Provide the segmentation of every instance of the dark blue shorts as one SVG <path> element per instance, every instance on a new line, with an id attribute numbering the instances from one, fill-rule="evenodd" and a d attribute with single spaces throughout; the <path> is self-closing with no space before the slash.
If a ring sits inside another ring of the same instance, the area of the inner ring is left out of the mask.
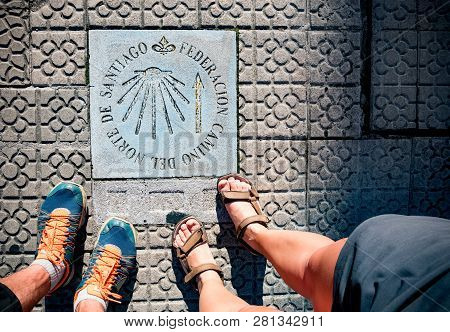
<path id="1" fill-rule="evenodd" d="M 367 220 L 358 226 L 348 239 L 339 256 L 335 270 L 332 311 L 450 311 L 450 220 L 430 217 L 411 217 L 396 215 L 384 215 Z"/>
<path id="2" fill-rule="evenodd" d="M 3 284 L 0 283 L 0 312 L 11 311 L 13 312 L 22 311 L 21 303 L 20 302 L 16 296 L 8 287 Z"/>

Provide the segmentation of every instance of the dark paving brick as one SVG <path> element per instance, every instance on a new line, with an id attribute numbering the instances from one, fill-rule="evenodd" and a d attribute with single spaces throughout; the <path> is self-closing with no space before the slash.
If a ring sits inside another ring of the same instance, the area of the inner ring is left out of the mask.
<path id="1" fill-rule="evenodd" d="M 374 34 L 372 45 L 374 54 L 373 59 L 372 82 L 376 85 L 415 85 L 417 82 L 417 33 L 413 31 L 402 32 L 398 31 L 381 31 Z"/>
<path id="2" fill-rule="evenodd" d="M 306 137 L 307 128 L 306 95 L 306 89 L 296 85 L 279 84 L 261 85 L 252 86 L 242 86 L 239 91 L 240 95 L 239 102 L 240 126 L 239 130 L 241 138 L 251 137 L 286 138 Z"/>
<path id="3" fill-rule="evenodd" d="M 31 148 L 25 148 L 7 147 L 3 145 L 0 145 L 0 167 L 2 175 L 0 178 L 0 196 L 2 199 L 9 198 L 17 198 L 21 199 L 26 198 L 35 198 L 39 197 L 38 192 L 39 185 L 38 178 L 38 155 L 36 150 Z"/>
<path id="4" fill-rule="evenodd" d="M 309 142 L 309 167 L 308 171 L 309 181 L 309 190 L 326 189 L 357 188 L 359 182 L 358 175 L 359 163 L 358 165 L 359 151 L 359 141 L 323 141 L 315 140 Z"/>
<path id="5" fill-rule="evenodd" d="M 256 79 L 258 83 L 268 83 L 272 82 L 277 83 L 290 83 L 305 82 L 307 79 L 307 72 L 305 67 L 306 49 L 306 33 L 301 32 L 295 31 L 257 31 L 255 38 L 255 54 L 256 62 L 254 63 L 256 74 Z"/>
<path id="6" fill-rule="evenodd" d="M 31 7 L 30 20 L 30 24 L 32 28 L 50 29 L 55 27 L 60 28 L 75 28 L 84 29 L 85 23 L 84 0 L 60 0 L 56 1 L 50 1 L 40 2 Z"/>
<path id="7" fill-rule="evenodd" d="M 199 26 L 198 17 L 198 10 L 197 5 L 198 1 L 194 0 L 172 1 L 144 0 L 143 5 L 143 20 L 144 26 L 151 27 L 185 27 L 190 28 Z"/>
<path id="8" fill-rule="evenodd" d="M 255 26 L 256 28 L 260 27 L 265 28 L 269 27 L 273 28 L 286 27 L 293 28 L 305 26 L 307 24 L 306 5 L 306 0 L 283 0 L 279 1 L 255 1 Z"/>
<path id="9" fill-rule="evenodd" d="M 404 140 L 365 140 L 360 142 L 360 156 L 359 161 L 360 177 L 359 188 L 403 188 L 408 189 L 409 187 L 411 160 L 411 140 L 406 139 Z"/>
<path id="10" fill-rule="evenodd" d="M 310 82 L 316 84 L 331 83 L 335 84 L 338 83 L 359 84 L 360 80 L 360 67 L 361 63 L 360 54 L 360 33 L 354 32 L 315 32 L 309 32 L 309 44 L 308 64 L 310 68 Z"/>
<path id="11" fill-rule="evenodd" d="M 68 32 L 54 31 L 40 31 L 32 33 L 32 82 L 36 85 L 61 85 L 65 84 L 72 85 L 81 85 L 85 84 L 86 48 L 86 32 L 82 31 L 72 31 Z"/>
<path id="12" fill-rule="evenodd" d="M 445 87 L 427 86 L 419 86 L 418 107 L 417 114 L 418 112 L 418 117 L 419 129 L 450 129 L 450 86 Z"/>
<path id="13" fill-rule="evenodd" d="M 418 16 L 418 28 L 425 30 L 437 30 L 448 31 L 450 28 L 450 3 L 446 0 L 417 0 Z"/>
<path id="14" fill-rule="evenodd" d="M 28 50 L 30 43 L 30 39 L 28 29 L 28 17 L 29 13 L 27 8 L 17 8 L 12 6 L 13 2 L 8 2 L 5 8 L 0 8 L 0 86 L 7 86 L 11 84 L 16 85 L 27 85 L 29 82 L 29 67 L 30 59 Z"/>
<path id="15" fill-rule="evenodd" d="M 358 215 L 358 210 L 361 204 L 360 191 L 356 189 L 345 190 L 347 189 L 341 189 L 339 190 L 318 191 L 310 190 L 308 197 L 308 226 L 310 231 L 317 232 L 336 240 L 349 235 L 353 229 L 357 226 L 359 220 Z"/>
<path id="16" fill-rule="evenodd" d="M 419 85 L 423 84 L 428 85 L 432 84 L 441 85 L 450 85 L 450 35 L 446 32 L 438 32 L 424 31 L 419 33 Z"/>
<path id="17" fill-rule="evenodd" d="M 255 145 L 249 142 L 241 141 L 240 149 L 241 151 L 241 171 L 255 181 L 259 191 L 273 191 L 304 190 L 306 179 L 306 142 L 302 141 L 292 141 L 284 140 L 266 141 L 258 140 Z"/>
<path id="18" fill-rule="evenodd" d="M 37 133 L 38 129 L 36 116 L 37 108 L 35 89 L 23 89 L 19 90 L 15 89 L 8 89 L 0 89 L 0 107 L 1 111 L 0 120 L 0 140 L 3 142 L 36 142 L 38 139 Z"/>
<path id="19" fill-rule="evenodd" d="M 142 22 L 141 17 L 141 9 L 140 0 L 111 1 L 105 0 L 87 0 L 88 20 L 89 27 L 140 27 Z"/>
<path id="20" fill-rule="evenodd" d="M 372 5 L 373 9 L 373 27 L 376 29 L 395 29 L 414 30 L 416 23 L 416 0 L 373 0 Z M 422 3 L 422 0 L 418 1 Z"/>
<path id="21" fill-rule="evenodd" d="M 313 138 L 352 137 L 356 138 L 360 137 L 363 113 L 360 101 L 360 87 L 339 88 L 331 87 L 310 87 L 308 95 L 308 114 L 310 131 L 309 136 Z"/>
<path id="22" fill-rule="evenodd" d="M 37 200 L 20 200 L 16 199 L 10 200 L 2 199 L 0 202 L 0 253 L 5 254 L 17 254 L 27 252 L 32 254 L 36 250 L 37 244 Z"/>
<path id="23" fill-rule="evenodd" d="M 416 87 L 409 87 L 403 86 L 399 87 L 385 86 L 374 86 L 372 89 L 372 95 L 371 124 L 371 128 L 376 130 L 393 129 L 401 129 L 416 128 Z"/>
<path id="24" fill-rule="evenodd" d="M 450 190 L 446 189 L 441 190 L 435 190 L 431 191 L 425 190 L 412 190 L 412 198 L 410 202 L 410 215 L 419 215 L 440 217 L 450 219 L 450 201 L 449 203 Z"/>
<path id="25" fill-rule="evenodd" d="M 419 189 L 445 189 L 449 187 L 450 183 L 450 138 L 416 138 L 413 142 L 412 178 L 412 189 L 416 190 Z"/>
<path id="26" fill-rule="evenodd" d="M 311 17 L 311 24 L 313 27 L 326 28 L 334 27 L 341 28 L 346 27 L 357 28 L 361 28 L 362 22 L 360 6 L 360 1 L 356 0 L 341 1 L 337 0 L 311 0 L 309 3 L 309 10 Z"/>

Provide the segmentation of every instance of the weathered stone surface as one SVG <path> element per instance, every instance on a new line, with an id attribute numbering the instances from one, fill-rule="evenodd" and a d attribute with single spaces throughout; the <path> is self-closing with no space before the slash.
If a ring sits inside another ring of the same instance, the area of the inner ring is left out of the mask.
<path id="1" fill-rule="evenodd" d="M 358 189 L 342 190 L 336 190 L 320 191 L 310 190 L 308 197 L 308 226 L 310 231 L 317 232 L 336 240 L 343 237 L 348 236 L 358 223 L 358 210 L 361 201 Z"/>
<path id="2" fill-rule="evenodd" d="M 231 27 L 250 28 L 253 24 L 253 8 L 252 1 L 247 0 L 241 1 L 229 1 L 207 0 L 200 0 L 201 20 L 202 26 L 207 27 Z"/>
<path id="3" fill-rule="evenodd" d="M 360 101 L 360 87 L 354 87 L 339 88 L 331 87 L 310 87 L 308 95 L 308 116 L 310 128 L 309 137 L 316 138 L 349 137 L 358 138 L 361 134 L 362 121 L 363 113 Z"/>
<path id="4" fill-rule="evenodd" d="M 360 28 L 362 24 L 362 20 L 360 6 L 360 1 L 356 0 L 341 1 L 335 0 L 311 0 L 309 3 L 309 10 L 311 17 L 311 25 L 314 27 L 328 27 L 326 28 L 335 27 L 343 28 L 345 27 Z"/>
<path id="5" fill-rule="evenodd" d="M 255 1 L 255 27 L 271 28 L 286 27 L 295 28 L 307 25 L 306 0 L 283 0 L 279 1 Z"/>
<path id="6" fill-rule="evenodd" d="M 450 219 L 450 205 L 448 197 L 450 196 L 450 191 L 446 189 L 440 190 L 412 190 L 412 198 L 410 202 L 410 215 L 419 215 L 440 217 Z"/>
<path id="7" fill-rule="evenodd" d="M 256 80 L 253 62 L 254 60 L 254 51 L 255 45 L 254 41 L 255 37 L 255 32 L 243 30 L 239 32 L 238 45 L 238 81 L 240 84 L 239 89 L 242 85 L 242 83 L 251 83 Z"/>
<path id="8" fill-rule="evenodd" d="M 360 192 L 360 205 L 358 209 L 358 217 L 356 221 L 360 223 L 368 219 L 379 215 L 388 214 L 394 214 L 409 215 L 409 189 L 401 189 L 389 187 L 386 189 L 362 189 Z"/>
<path id="9" fill-rule="evenodd" d="M 374 34 L 372 44 L 374 54 L 373 59 L 372 82 L 376 85 L 415 85 L 417 82 L 417 33 L 413 31 L 402 32 L 396 31 L 379 31 Z"/>
<path id="10" fill-rule="evenodd" d="M 302 141 L 288 140 L 257 140 L 256 142 L 252 141 L 240 141 L 240 166 L 241 172 L 252 179 L 260 192 L 269 191 L 296 191 L 305 189 L 306 175 L 306 142 Z"/>
<path id="11" fill-rule="evenodd" d="M 40 177 L 41 179 L 40 192 L 42 196 L 46 196 L 55 185 L 62 181 L 71 181 L 82 185 L 87 193 L 88 199 L 91 195 L 91 173 L 90 152 L 88 148 L 70 148 L 68 147 L 59 149 L 45 148 L 40 151 L 41 161 L 41 170 Z"/>
<path id="12" fill-rule="evenodd" d="M 372 3 L 372 7 L 373 14 L 372 16 L 374 29 L 398 29 L 411 30 L 415 28 L 416 20 L 416 0 L 374 0 Z M 418 3 L 424 2 L 419 0 Z"/>
<path id="13" fill-rule="evenodd" d="M 359 188 L 409 188 L 409 181 L 410 179 L 409 172 L 411 165 L 411 140 L 406 139 L 404 140 L 366 140 L 360 141 L 360 154 L 359 161 L 360 177 Z"/>
<path id="14" fill-rule="evenodd" d="M 444 0 L 375 0 L 369 3 L 359 1 L 289 0 L 266 1 L 190 0 L 0 0 L 0 181 L 0 277 L 25 267 L 33 260 L 36 243 L 36 218 L 40 205 L 50 189 L 62 179 L 83 184 L 95 207 L 80 241 L 86 237 L 72 282 L 45 301 L 45 311 L 72 311 L 74 291 L 86 266 L 102 222 L 110 214 L 136 219 L 139 272 L 126 286 L 123 305 L 110 305 L 108 311 L 198 311 L 198 293 L 180 280 L 185 275 L 170 249 L 174 222 L 184 213 L 192 213 L 204 222 L 213 253 L 225 273 L 225 287 L 252 304 L 274 306 L 285 311 L 312 311 L 312 305 L 286 285 L 269 261 L 252 255 L 236 240 L 234 228 L 217 196 L 215 178 L 158 180 L 92 180 L 87 104 L 90 97 L 86 85 L 86 29 L 144 29 L 147 41 L 153 32 L 147 29 L 223 29 L 237 28 L 239 102 L 239 134 L 240 172 L 251 179 L 260 192 L 262 207 L 271 220 L 270 228 L 318 232 L 337 239 L 347 236 L 364 220 L 382 214 L 430 215 L 450 218 L 449 137 L 415 138 L 414 128 L 441 136 L 449 126 L 449 49 L 450 7 Z M 365 47 L 369 4 L 372 8 L 372 60 L 368 61 Z M 221 156 L 217 163 L 223 165 L 228 158 Z M 187 82 L 185 91 L 191 91 L 192 82 Z M 222 55 L 226 47 L 214 47 Z M 371 76 L 370 86 L 364 81 Z M 117 46 L 110 54 L 117 55 Z M 44 310 L 41 303 L 35 310 Z"/>
<path id="15" fill-rule="evenodd" d="M 418 115 L 419 129 L 450 129 L 450 87 L 423 86 L 419 86 L 419 91 L 417 111 Z"/>
<path id="16" fill-rule="evenodd" d="M 31 7 L 30 24 L 32 28 L 46 28 L 48 29 L 57 27 L 60 28 L 84 28 L 85 23 L 84 20 L 84 0 L 51 0 L 49 1 L 41 2 Z"/>
<path id="17" fill-rule="evenodd" d="M 359 51 L 360 51 L 360 33 L 356 32 L 324 32 L 314 31 L 309 33 L 309 47 L 308 62 L 310 69 L 310 76 L 311 83 L 336 83 L 359 84 L 360 76 L 360 69 L 361 63 Z"/>
<path id="18" fill-rule="evenodd" d="M 0 168 L 2 176 L 0 178 L 0 196 L 2 199 L 9 198 L 21 199 L 26 198 L 35 198 L 39 190 L 37 169 L 38 157 L 36 149 L 26 148 L 8 147 L 4 145 L 0 145 Z"/>
<path id="19" fill-rule="evenodd" d="M 450 178 L 450 138 L 415 138 L 413 142 L 413 152 L 412 185 L 413 189 L 448 189 Z"/>
<path id="20" fill-rule="evenodd" d="M 419 49 L 418 53 L 419 61 L 419 85 L 425 84 L 446 85 L 450 85 L 450 37 L 448 33 L 444 32 L 438 32 L 424 31 L 419 33 Z"/>
<path id="21" fill-rule="evenodd" d="M 170 224 L 179 219 L 181 214 L 193 214 L 206 223 L 217 223 L 217 218 L 222 219 L 226 218 L 225 212 L 221 207 L 220 203 L 216 210 L 217 203 L 216 190 L 216 179 L 206 180 L 207 179 L 186 180 L 176 179 L 172 180 L 120 181 L 94 181 L 94 210 L 95 220 L 101 223 L 109 216 L 117 215 L 129 220 L 134 224 Z"/>
<path id="22" fill-rule="evenodd" d="M 10 200 L 2 199 L 0 202 L 0 223 L 2 227 L 0 229 L 0 254 L 5 254 L 34 253 L 37 245 L 37 225 L 36 221 L 37 211 L 37 200 Z"/>
<path id="23" fill-rule="evenodd" d="M 41 126 L 41 138 L 42 142 L 86 142 L 89 140 L 88 121 L 88 97 L 86 89 L 42 89 L 40 92 L 39 109 Z"/>
<path id="24" fill-rule="evenodd" d="M 0 86 L 17 85 L 27 85 L 29 82 L 29 56 L 28 51 L 29 47 L 28 16 L 28 10 L 25 8 L 14 8 L 13 2 L 9 2 L 6 7 L 0 9 Z"/>
<path id="25" fill-rule="evenodd" d="M 14 89 L 0 89 L 0 107 L 1 111 L 0 116 L 0 141 L 5 142 L 22 142 L 26 141 L 30 142 L 37 141 L 37 130 L 36 111 L 37 107 L 36 100 L 35 89 L 24 89 L 20 90 Z"/>
<path id="26" fill-rule="evenodd" d="M 450 28 L 450 3 L 444 0 L 417 0 L 418 18 L 418 28 L 421 30 L 437 30 L 448 31 Z"/>
<path id="27" fill-rule="evenodd" d="M 352 188 L 357 188 L 359 181 L 358 182 L 359 166 L 358 162 L 359 152 L 359 145 L 358 141 L 320 141 L 317 140 L 309 142 L 309 171 L 309 189 L 329 189 Z"/>
<path id="28" fill-rule="evenodd" d="M 393 86 L 372 86 L 372 92 L 371 119 L 371 128 L 375 130 L 394 129 L 399 129 L 416 128 L 416 87 L 411 87 L 403 86 L 399 87 Z"/>
<path id="29" fill-rule="evenodd" d="M 253 65 L 256 72 L 256 79 L 258 83 L 293 83 L 306 82 L 308 75 L 305 67 L 306 51 L 306 33 L 298 31 L 283 32 L 263 31 L 257 31 L 255 41 L 255 55 L 256 61 Z"/>
<path id="30" fill-rule="evenodd" d="M 306 192 L 291 192 L 289 193 L 267 193 L 261 194 L 260 202 L 265 214 L 269 217 L 272 222 L 271 227 L 278 229 L 285 229 L 307 231 L 308 229 L 307 225 L 306 204 Z"/>
<path id="31" fill-rule="evenodd" d="M 140 0 L 126 0 L 122 1 L 114 0 L 87 0 L 88 18 L 88 25 L 91 27 L 140 27 L 142 24 Z"/>
<path id="32" fill-rule="evenodd" d="M 1 4 L 7 8 L 28 8 L 29 2 L 29 0 L 1 0 Z"/>
<path id="33" fill-rule="evenodd" d="M 306 89 L 299 86 L 279 84 L 272 85 L 243 86 L 240 88 L 239 109 L 240 116 L 239 127 L 241 138 L 247 137 L 288 138 L 295 138 L 306 137 L 307 130 L 306 93 Z"/>
<path id="34" fill-rule="evenodd" d="M 64 84 L 73 85 L 81 85 L 85 83 L 86 49 L 86 33 L 82 31 L 58 32 L 53 31 L 49 32 L 40 31 L 32 33 L 32 71 L 31 75 L 33 84 L 38 86 L 45 85 L 60 85 Z"/>
<path id="35" fill-rule="evenodd" d="M 236 153 L 237 138 L 236 107 L 236 54 L 235 33 L 223 31 L 159 31 L 149 33 L 144 31 L 107 32 L 99 31 L 90 31 L 90 44 L 96 51 L 90 54 L 91 93 L 90 100 L 94 178 L 135 178 L 216 176 L 235 171 L 237 166 Z"/>
<path id="36" fill-rule="evenodd" d="M 193 28 L 198 27 L 198 18 L 197 1 L 193 0 L 160 1 L 158 0 L 144 0 L 143 4 L 144 26 L 153 27 L 186 27 Z"/>
<path id="37" fill-rule="evenodd" d="M 89 138 L 87 111 L 88 102 L 87 97 L 87 90 L 83 89 L 49 89 L 51 88 L 39 89 L 29 88 L 20 90 L 14 89 L 0 89 L 0 107 L 2 111 L 0 118 L 0 137 L 3 142 L 36 142 L 40 143 L 67 142 L 87 142 Z"/>

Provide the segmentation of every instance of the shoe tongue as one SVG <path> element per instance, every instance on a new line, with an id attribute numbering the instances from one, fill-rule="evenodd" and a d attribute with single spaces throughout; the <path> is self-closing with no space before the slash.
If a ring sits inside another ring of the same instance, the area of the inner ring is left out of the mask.
<path id="1" fill-rule="evenodd" d="M 70 211 L 68 209 L 64 208 L 56 208 L 50 213 L 50 217 L 51 216 L 65 217 L 70 215 Z"/>
<path id="2" fill-rule="evenodd" d="M 116 246 L 111 244 L 108 244 L 104 246 L 104 248 L 118 255 L 121 255 L 121 251 L 119 247 Z"/>
<path id="3" fill-rule="evenodd" d="M 89 284 L 86 289 L 88 294 L 102 298 L 100 289 L 97 284 Z"/>

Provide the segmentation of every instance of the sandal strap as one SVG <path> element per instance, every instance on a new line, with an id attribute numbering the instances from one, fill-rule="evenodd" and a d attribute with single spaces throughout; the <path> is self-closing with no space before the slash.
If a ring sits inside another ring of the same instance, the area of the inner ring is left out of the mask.
<path id="1" fill-rule="evenodd" d="M 182 253 L 186 256 L 194 249 L 200 245 L 201 245 L 207 242 L 207 236 L 204 230 L 203 226 L 198 229 L 192 233 L 181 248 L 179 248 Z"/>
<path id="2" fill-rule="evenodd" d="M 267 224 L 269 223 L 269 219 L 264 215 L 256 215 L 244 219 L 241 223 L 237 226 L 236 233 L 238 239 L 241 240 L 244 234 L 247 227 L 252 224 L 257 223 L 262 225 L 267 228 Z"/>
<path id="3" fill-rule="evenodd" d="M 184 283 L 188 283 L 198 275 L 202 273 L 203 272 L 210 270 L 216 271 L 223 280 L 222 271 L 218 265 L 210 263 L 206 263 L 208 264 L 203 264 L 192 269 L 184 278 Z"/>

